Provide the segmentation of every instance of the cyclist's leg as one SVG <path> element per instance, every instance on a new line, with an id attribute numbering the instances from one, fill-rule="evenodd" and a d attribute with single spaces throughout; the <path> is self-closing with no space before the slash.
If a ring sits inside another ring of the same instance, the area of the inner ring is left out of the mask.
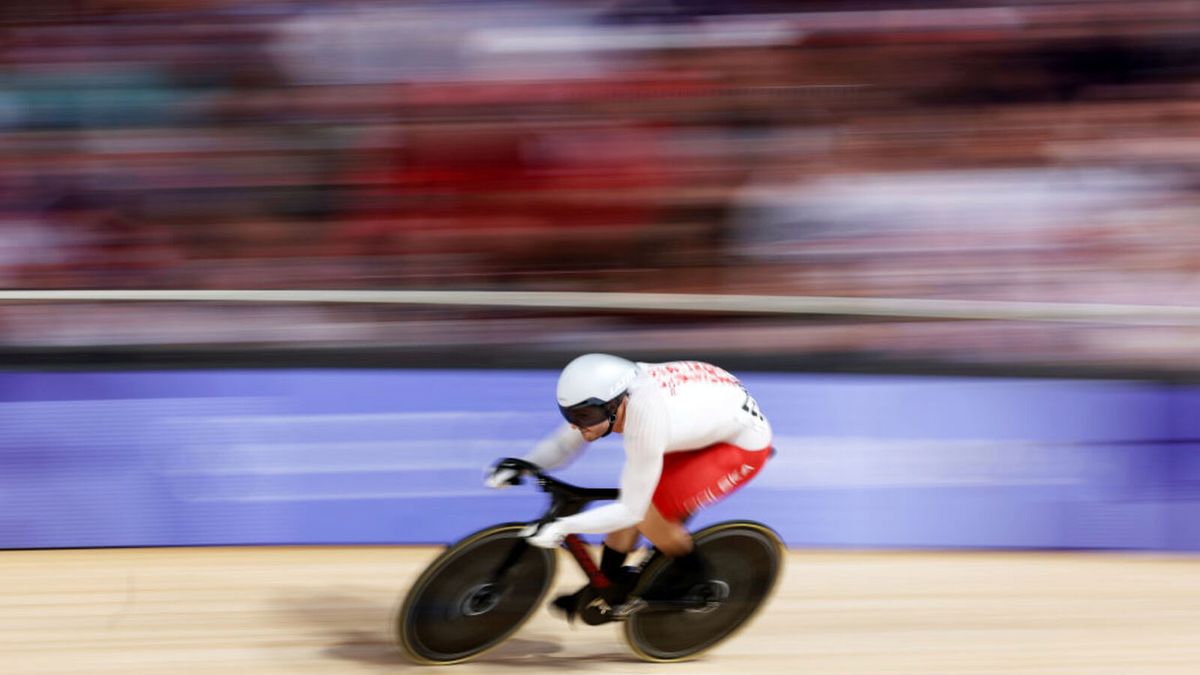
<path id="1" fill-rule="evenodd" d="M 644 520 L 638 524 L 637 529 L 652 545 L 665 555 L 672 557 L 680 557 L 686 555 L 693 550 L 693 546 L 691 534 L 683 524 L 684 517 L 667 518 L 662 514 L 657 506 L 651 505 Z"/>
<path id="2" fill-rule="evenodd" d="M 601 590 L 601 595 L 612 607 L 624 601 L 636 582 L 637 576 L 634 570 L 625 567 L 626 558 L 637 542 L 639 535 L 638 527 L 634 526 L 606 534 L 602 551 L 600 565 L 601 572 L 610 582 L 609 588 Z"/>
<path id="3" fill-rule="evenodd" d="M 720 443 L 696 451 L 670 454 L 664 459 L 663 474 L 652 500 L 653 505 L 639 529 L 660 551 L 674 560 L 670 573 L 663 576 L 657 589 L 647 589 L 652 595 L 665 597 L 680 596 L 708 579 L 707 565 L 693 545 L 690 533 L 683 524 L 696 511 L 731 494 L 757 475 L 769 455 L 769 450 L 750 451 L 727 443 Z"/>
<path id="4" fill-rule="evenodd" d="M 563 612 L 568 620 L 572 620 L 585 604 L 600 595 L 611 607 L 624 601 L 637 578 L 624 570 L 624 563 L 628 553 L 636 543 L 639 533 L 636 526 L 608 533 L 605 538 L 601 555 L 600 570 L 610 583 L 608 587 L 601 589 L 593 588 L 590 581 L 573 593 L 556 596 L 551 605 Z"/>
<path id="5" fill-rule="evenodd" d="M 707 578 L 707 567 L 695 547 L 690 533 L 679 518 L 670 519 L 664 516 L 655 506 L 651 506 L 646 518 L 639 525 L 639 530 L 661 553 L 672 559 L 672 564 L 667 573 L 656 579 L 651 589 L 643 589 L 642 595 L 646 599 L 676 599 L 684 596 L 693 587 L 704 582 Z"/>
<path id="6" fill-rule="evenodd" d="M 608 533 L 601 561 L 601 570 L 614 584 L 603 592 L 586 585 L 575 593 L 558 597 L 553 604 L 571 619 L 583 604 L 601 595 L 611 607 L 623 602 L 636 583 L 637 579 L 624 573 L 623 566 L 626 554 L 635 546 L 639 533 L 663 554 L 673 559 L 672 569 L 650 590 L 653 598 L 679 597 L 708 579 L 707 565 L 694 547 L 690 533 L 684 524 L 696 510 L 715 502 L 734 492 L 756 475 L 768 456 L 768 451 L 750 451 L 723 442 L 695 451 L 669 454 L 664 460 L 663 473 L 645 518 L 635 527 Z"/>
<path id="7" fill-rule="evenodd" d="M 696 560 L 690 534 L 680 522 L 669 521 L 660 514 L 652 505 L 646 519 L 635 527 L 617 531 L 606 536 L 601 557 L 600 569 L 610 583 L 603 589 L 593 587 L 590 582 L 585 584 L 574 593 L 561 595 L 553 599 L 552 606 L 563 613 L 570 622 L 589 603 L 600 596 L 611 608 L 623 604 L 637 583 L 639 574 L 636 569 L 623 567 L 628 552 L 635 545 L 639 534 L 644 536 L 660 551 L 665 553 L 692 571 L 697 580 L 690 580 L 693 585 L 703 580 L 703 568 L 694 564 Z"/>
<path id="8" fill-rule="evenodd" d="M 629 553 L 636 544 L 639 534 L 638 526 L 635 526 L 608 533 L 605 537 L 604 543 L 606 547 L 622 553 Z"/>

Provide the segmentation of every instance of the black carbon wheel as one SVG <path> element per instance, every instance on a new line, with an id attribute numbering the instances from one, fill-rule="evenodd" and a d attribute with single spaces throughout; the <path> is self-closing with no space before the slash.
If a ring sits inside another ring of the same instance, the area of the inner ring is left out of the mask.
<path id="1" fill-rule="evenodd" d="M 424 664 L 451 664 L 471 659 L 500 644 L 522 626 L 541 603 L 552 583 L 556 567 L 556 551 L 529 546 L 518 535 L 524 524 L 505 524 L 483 530 L 467 537 L 449 548 L 433 561 L 412 586 L 396 618 L 397 644 L 411 659 Z M 511 555 L 517 557 L 499 583 L 492 582 L 495 573 Z"/>
<path id="2" fill-rule="evenodd" d="M 625 636 L 633 651 L 646 661 L 669 662 L 693 658 L 731 637 L 755 615 L 774 589 L 781 568 L 783 544 L 777 535 L 764 525 L 747 521 L 716 524 L 694 534 L 694 542 L 709 568 L 713 593 L 722 599 L 703 609 L 655 610 L 651 607 L 633 614 L 625 623 Z M 639 583 L 639 591 L 653 586 L 656 577 L 665 572 L 671 560 L 662 555 L 648 563 Z"/>

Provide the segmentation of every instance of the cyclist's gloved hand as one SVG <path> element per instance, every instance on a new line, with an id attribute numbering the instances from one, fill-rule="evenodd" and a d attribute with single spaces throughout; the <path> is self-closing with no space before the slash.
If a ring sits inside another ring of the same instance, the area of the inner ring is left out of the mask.
<path id="1" fill-rule="evenodd" d="M 485 478 L 484 483 L 487 487 L 495 489 L 502 489 L 514 485 L 519 484 L 521 469 L 505 460 L 502 460 L 489 469 L 489 473 Z"/>
<path id="2" fill-rule="evenodd" d="M 554 520 L 537 529 L 535 525 L 526 528 L 521 534 L 527 538 L 528 543 L 534 546 L 550 549 L 558 548 L 569 533 L 563 525 L 561 520 Z"/>

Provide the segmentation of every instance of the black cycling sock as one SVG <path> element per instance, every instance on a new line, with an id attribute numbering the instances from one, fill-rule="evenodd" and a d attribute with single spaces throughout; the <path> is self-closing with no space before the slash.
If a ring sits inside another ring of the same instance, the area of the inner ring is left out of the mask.
<path id="1" fill-rule="evenodd" d="M 621 575 L 624 563 L 628 554 L 609 547 L 606 543 L 602 550 L 600 569 L 603 574 L 615 583 Z"/>
<path id="2" fill-rule="evenodd" d="M 609 581 L 611 586 L 602 590 L 601 594 L 611 607 L 623 603 L 631 590 L 635 579 L 623 566 L 628 554 L 617 550 L 605 545 L 602 552 L 600 570 Z"/>

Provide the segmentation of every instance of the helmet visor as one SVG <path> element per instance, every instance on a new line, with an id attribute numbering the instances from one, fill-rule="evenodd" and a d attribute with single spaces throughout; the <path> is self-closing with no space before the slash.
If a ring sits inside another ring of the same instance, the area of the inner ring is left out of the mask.
<path id="1" fill-rule="evenodd" d="M 578 427 L 590 427 L 605 422 L 611 418 L 622 400 L 622 396 L 607 402 L 594 398 L 568 407 L 560 406 L 560 411 L 567 422 Z"/>

